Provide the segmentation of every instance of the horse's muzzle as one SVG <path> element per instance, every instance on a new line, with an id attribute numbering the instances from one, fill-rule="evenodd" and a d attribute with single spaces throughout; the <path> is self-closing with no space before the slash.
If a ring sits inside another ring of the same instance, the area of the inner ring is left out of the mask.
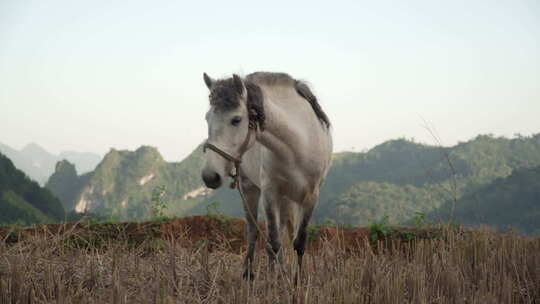
<path id="1" fill-rule="evenodd" d="M 222 180 L 221 176 L 217 173 L 213 171 L 208 170 L 204 170 L 202 173 L 202 178 L 205 184 L 208 188 L 215 189 L 219 188 L 222 184 Z"/>

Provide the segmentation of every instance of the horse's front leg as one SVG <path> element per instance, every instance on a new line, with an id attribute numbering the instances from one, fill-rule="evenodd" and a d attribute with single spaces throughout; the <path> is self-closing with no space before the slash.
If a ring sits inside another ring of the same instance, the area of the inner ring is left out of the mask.
<path id="1" fill-rule="evenodd" d="M 261 198 L 263 206 L 264 206 L 267 219 L 267 242 L 266 247 L 268 255 L 268 262 L 269 270 L 273 271 L 276 260 L 280 263 L 282 262 L 281 243 L 279 229 L 280 222 L 279 221 L 279 212 L 278 201 L 279 195 L 275 192 L 270 189 L 268 189 L 261 194 Z"/>
<path id="2" fill-rule="evenodd" d="M 259 199 L 260 195 L 260 190 L 254 186 L 242 189 L 245 200 L 244 205 L 244 209 L 247 223 L 246 224 L 246 228 L 247 250 L 244 262 L 244 267 L 243 278 L 247 280 L 253 280 L 254 276 L 253 271 L 253 264 L 255 247 L 259 232 L 259 229 L 257 225 Z"/>

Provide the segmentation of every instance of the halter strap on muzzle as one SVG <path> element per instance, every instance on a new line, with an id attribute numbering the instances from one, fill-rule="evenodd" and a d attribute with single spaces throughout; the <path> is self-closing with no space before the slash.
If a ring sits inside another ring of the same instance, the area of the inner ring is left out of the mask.
<path id="1" fill-rule="evenodd" d="M 257 131 L 257 126 L 250 121 L 248 131 L 246 138 L 240 147 L 241 153 L 239 157 L 235 157 L 207 141 L 205 143 L 203 146 L 203 153 L 205 153 L 207 148 L 215 152 L 227 160 L 233 162 L 235 169 L 235 173 L 229 175 L 234 179 L 230 186 L 233 189 L 237 187 L 238 185 L 239 172 L 243 154 L 247 151 L 247 147 L 249 144 L 253 131 Z"/>
<path id="2" fill-rule="evenodd" d="M 206 141 L 203 147 L 203 151 L 205 154 L 206 150 L 207 149 L 208 149 L 212 150 L 217 153 L 224 158 L 236 164 L 238 163 L 239 165 L 241 162 L 241 158 L 237 158 L 233 156 L 222 150 L 216 146 Z"/>

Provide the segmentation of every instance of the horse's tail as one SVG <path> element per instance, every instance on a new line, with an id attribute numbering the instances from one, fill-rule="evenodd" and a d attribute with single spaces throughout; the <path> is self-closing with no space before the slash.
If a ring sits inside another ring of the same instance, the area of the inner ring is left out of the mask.
<path id="1" fill-rule="evenodd" d="M 315 113 L 320 120 L 322 120 L 327 127 L 330 127 L 330 122 L 327 116 L 320 106 L 316 97 L 312 92 L 308 86 L 303 82 L 298 80 L 296 80 L 295 84 L 295 88 L 298 94 L 308 101 L 311 105 Z"/>

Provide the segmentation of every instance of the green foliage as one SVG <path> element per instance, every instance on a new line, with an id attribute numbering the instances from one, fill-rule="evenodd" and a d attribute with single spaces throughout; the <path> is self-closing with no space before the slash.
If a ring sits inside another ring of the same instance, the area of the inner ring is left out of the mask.
<path id="1" fill-rule="evenodd" d="M 388 215 L 388 220 L 394 223 L 399 223 L 405 221 L 414 215 L 415 212 L 429 212 L 444 202 L 444 198 L 437 194 L 435 186 L 431 185 L 423 188 L 419 188 L 411 185 L 406 185 L 402 186 L 390 183 L 364 182 L 359 182 L 340 195 L 328 202 L 321 204 L 317 214 L 324 214 L 327 219 L 354 226 L 365 226 L 373 219 L 377 221 L 382 220 L 382 215 Z"/>
<path id="2" fill-rule="evenodd" d="M 398 230 L 388 225 L 388 216 L 383 216 L 381 220 L 373 223 L 369 225 L 367 229 L 368 229 L 370 238 L 370 243 L 372 247 L 376 247 L 377 245 L 377 241 L 383 239 L 385 239 L 389 237 L 393 234 L 397 232 Z"/>
<path id="3" fill-rule="evenodd" d="M 166 187 L 164 186 L 158 186 L 153 190 L 151 199 L 152 203 L 151 208 L 151 212 L 154 219 L 162 219 L 166 217 L 165 215 L 165 211 L 168 207 L 166 203 L 164 202 L 162 198 L 163 196 L 166 192 Z"/>
<path id="4" fill-rule="evenodd" d="M 324 226 L 331 227 L 339 227 L 340 225 L 341 224 L 336 221 L 332 219 L 326 219 L 323 223 Z"/>
<path id="5" fill-rule="evenodd" d="M 417 213 L 416 218 L 417 224 L 414 228 L 391 226 L 389 223 L 388 216 L 384 216 L 382 219 L 371 224 L 367 227 L 369 234 L 370 244 L 373 248 L 377 248 L 379 242 L 387 242 L 383 245 L 388 245 L 393 240 L 398 240 L 408 242 L 412 242 L 418 239 L 428 239 L 439 238 L 442 236 L 440 227 L 425 227 L 425 215 L 421 213 Z"/>
<path id="6" fill-rule="evenodd" d="M 426 214 L 422 212 L 415 212 L 413 218 L 412 216 L 412 221 L 417 228 L 421 228 L 421 227 L 425 226 L 426 222 Z"/>
<path id="7" fill-rule="evenodd" d="M 321 230 L 321 226 L 319 225 L 308 225 L 307 230 L 307 240 L 310 241 L 316 241 L 319 237 Z"/>
<path id="8" fill-rule="evenodd" d="M 210 217 L 212 219 L 217 221 L 221 224 L 222 228 L 225 228 L 229 223 L 230 225 L 230 218 L 224 215 L 220 212 L 220 203 L 217 201 L 212 201 L 214 202 L 207 203 L 205 207 L 206 209 L 206 216 Z"/>
<path id="9" fill-rule="evenodd" d="M 540 166 L 533 168 L 524 168 L 515 170 L 507 177 L 497 179 L 493 182 L 481 187 L 478 191 L 466 195 L 459 199 L 453 207 L 449 201 L 438 210 L 429 215 L 434 220 L 441 221 L 454 220 L 468 226 L 490 225 L 500 230 L 511 228 L 522 233 L 534 235 L 540 234 Z"/>
<path id="10" fill-rule="evenodd" d="M 417 230 L 406 230 L 400 232 L 400 236 L 402 240 L 409 242 L 413 241 L 418 235 L 417 236 L 418 232 Z"/>

